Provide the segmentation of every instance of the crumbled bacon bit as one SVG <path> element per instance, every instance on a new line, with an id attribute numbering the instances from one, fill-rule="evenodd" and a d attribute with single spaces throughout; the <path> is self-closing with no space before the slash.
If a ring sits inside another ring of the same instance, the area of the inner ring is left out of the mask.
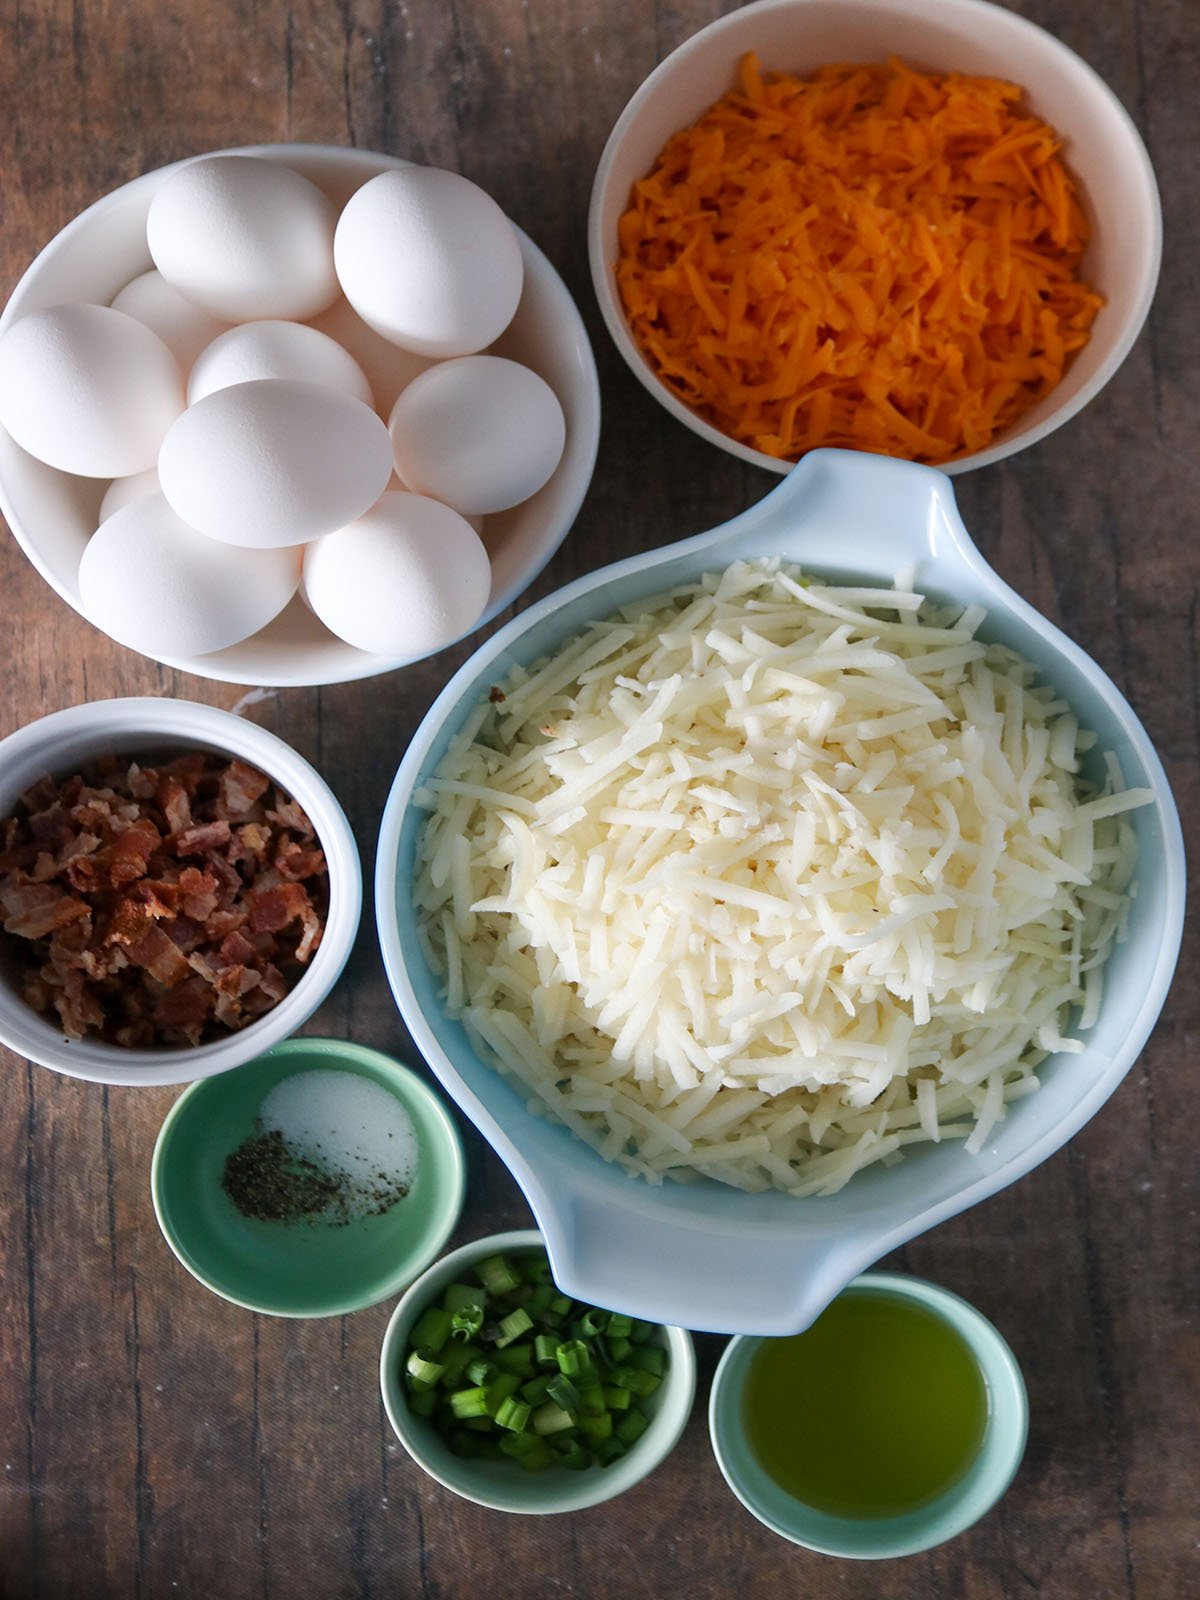
<path id="1" fill-rule="evenodd" d="M 193 1045 L 247 1025 L 285 997 L 320 942 L 329 898 L 325 857 L 303 809 L 249 764 L 197 752 L 164 762 L 124 762 L 110 758 L 59 783 L 44 777 L 23 796 L 14 815 L 0 822 L 0 920 L 6 933 L 24 941 L 23 997 L 39 1013 L 55 1013 L 68 1038 L 91 1034 L 126 1048 Z"/>

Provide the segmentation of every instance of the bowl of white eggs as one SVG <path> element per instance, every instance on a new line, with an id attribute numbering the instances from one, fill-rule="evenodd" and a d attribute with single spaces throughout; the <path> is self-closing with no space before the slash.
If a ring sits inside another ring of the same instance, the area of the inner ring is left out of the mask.
<path id="1" fill-rule="evenodd" d="M 201 155 L 145 175 L 105 196 L 62 230 L 28 268 L 0 317 L 0 508 L 30 561 L 63 599 L 117 642 L 168 665 L 226 682 L 278 686 L 327 684 L 368 677 L 435 653 L 482 626 L 514 601 L 552 557 L 577 515 L 593 471 L 600 430 L 596 368 L 581 316 L 553 265 L 485 192 L 461 175 L 366 151 L 280 144 Z"/>

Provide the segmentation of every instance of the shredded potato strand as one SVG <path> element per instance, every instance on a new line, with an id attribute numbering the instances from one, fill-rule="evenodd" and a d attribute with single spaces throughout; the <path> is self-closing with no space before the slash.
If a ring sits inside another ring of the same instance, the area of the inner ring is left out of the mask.
<path id="1" fill-rule="evenodd" d="M 683 402 L 739 442 L 786 461 L 818 446 L 843 446 L 936 464 L 983 449 L 1059 383 L 1071 355 L 1084 344 L 1103 299 L 1076 275 L 1089 232 L 1052 128 L 1020 109 L 1021 88 L 990 78 L 920 73 L 903 63 L 829 66 L 807 79 L 761 73 L 754 55 L 742 60 L 739 87 L 667 143 L 654 170 L 636 184 L 618 230 L 617 284 L 634 338 L 665 385 Z"/>

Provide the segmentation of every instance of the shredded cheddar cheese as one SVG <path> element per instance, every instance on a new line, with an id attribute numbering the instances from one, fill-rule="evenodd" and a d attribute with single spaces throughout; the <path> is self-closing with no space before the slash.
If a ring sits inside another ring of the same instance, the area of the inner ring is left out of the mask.
<path id="1" fill-rule="evenodd" d="M 1072 353 L 1084 345 L 1103 299 L 1076 275 L 1089 232 L 1052 128 L 1020 109 L 1021 88 L 996 79 L 919 72 L 893 58 L 885 65 L 834 65 L 805 80 L 762 72 L 753 53 L 741 62 L 739 87 L 669 141 L 652 173 L 637 183 L 619 226 L 618 288 L 636 341 L 662 380 L 682 401 L 735 440 L 787 461 L 821 445 L 855 448 L 936 464 L 983 449 L 1058 383 Z"/>

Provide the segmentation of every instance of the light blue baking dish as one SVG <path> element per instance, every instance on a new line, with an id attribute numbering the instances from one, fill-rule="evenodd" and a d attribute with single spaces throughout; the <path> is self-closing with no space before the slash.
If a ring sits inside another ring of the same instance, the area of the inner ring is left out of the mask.
<path id="1" fill-rule="evenodd" d="M 812 452 L 761 503 L 715 530 L 589 574 L 523 614 L 478 650 L 446 687 L 415 734 L 394 782 L 381 827 L 376 870 L 376 905 L 382 953 L 396 1002 L 418 1046 L 442 1083 L 506 1162 L 534 1210 L 557 1279 L 567 1293 L 652 1320 L 704 1330 L 781 1335 L 804 1329 L 842 1287 L 884 1253 L 1016 1180 L 1063 1145 L 1113 1093 L 1144 1045 L 1166 997 L 1181 938 L 1186 873 L 1180 824 L 1164 771 L 1142 726 L 1112 682 L 1085 653 L 1012 591 L 983 561 L 958 516 L 949 479 L 935 470 L 857 452 Z M 915 1146 L 897 1166 L 867 1168 L 836 1196 L 798 1200 L 780 1193 L 748 1195 L 711 1181 L 654 1186 L 605 1161 L 566 1130 L 528 1112 L 522 1091 L 476 1057 L 460 1024 L 448 1018 L 420 948 L 410 892 L 415 842 L 423 821 L 410 796 L 433 771 L 470 710 L 515 663 L 529 664 L 621 605 L 745 558 L 778 554 L 832 579 L 889 584 L 899 569 L 915 565 L 915 587 L 942 599 L 979 603 L 990 611 L 982 636 L 1006 643 L 1035 663 L 1120 761 L 1128 784 L 1152 788 L 1156 802 L 1132 813 L 1141 851 L 1129 935 L 1109 960 L 1102 1009 L 1083 1052 L 1046 1062 L 1040 1092 L 1014 1104 L 977 1156 L 954 1144 Z"/>

